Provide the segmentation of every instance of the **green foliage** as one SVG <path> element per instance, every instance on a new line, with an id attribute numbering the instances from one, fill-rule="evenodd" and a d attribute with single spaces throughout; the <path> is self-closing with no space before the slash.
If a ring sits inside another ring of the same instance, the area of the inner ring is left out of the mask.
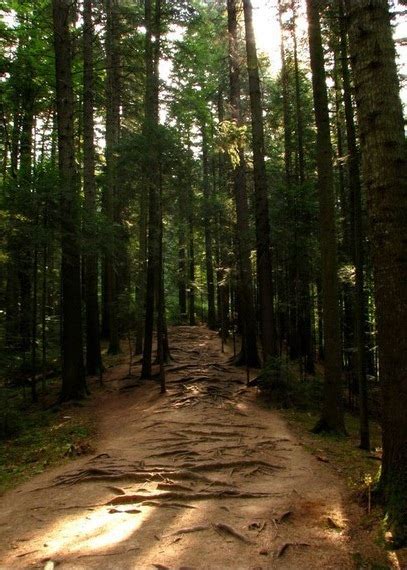
<path id="1" fill-rule="evenodd" d="M 271 358 L 266 364 L 257 379 L 257 383 L 266 401 L 279 407 L 286 408 L 295 408 L 301 410 L 313 410 L 318 409 L 322 400 L 322 379 L 318 377 L 307 377 L 303 379 L 300 378 L 296 364 L 284 358 Z"/>
<path id="2" fill-rule="evenodd" d="M 84 452 L 91 447 L 86 442 L 92 434 L 93 428 L 87 421 L 83 420 L 70 410 L 45 410 L 27 403 L 22 394 L 21 390 L 0 388 L 0 494 L 9 488 L 36 474 L 41 472 L 47 467 L 55 464 L 73 455 Z"/>
<path id="3" fill-rule="evenodd" d="M 240 163 L 239 150 L 247 145 L 247 126 L 245 125 L 238 127 L 234 121 L 224 120 L 218 126 L 218 130 L 217 143 L 220 149 L 223 153 L 227 154 L 231 162 L 233 168 L 236 168 Z"/>

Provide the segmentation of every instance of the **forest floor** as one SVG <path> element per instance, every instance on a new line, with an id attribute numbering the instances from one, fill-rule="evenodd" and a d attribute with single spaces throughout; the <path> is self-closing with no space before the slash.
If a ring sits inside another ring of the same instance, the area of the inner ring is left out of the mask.
<path id="1" fill-rule="evenodd" d="M 132 377 L 128 377 L 128 365 L 122 364 L 109 369 L 105 375 L 105 387 L 89 401 L 88 412 L 96 418 L 98 434 L 94 453 L 39 475 L 2 496 L 0 513 L 0 568 L 123 569 L 220 569 L 301 569 L 402 568 L 395 553 L 386 552 L 369 525 L 364 524 L 367 509 L 355 502 L 341 476 L 325 458 L 310 451 L 306 435 L 289 428 L 282 415 L 262 404 L 255 389 L 246 387 L 246 371 L 229 366 L 227 354 L 221 354 L 217 335 L 203 327 L 176 327 L 171 330 L 171 342 L 174 361 L 167 369 L 168 392 L 161 396 L 156 381 L 138 382 L 136 367 Z"/>

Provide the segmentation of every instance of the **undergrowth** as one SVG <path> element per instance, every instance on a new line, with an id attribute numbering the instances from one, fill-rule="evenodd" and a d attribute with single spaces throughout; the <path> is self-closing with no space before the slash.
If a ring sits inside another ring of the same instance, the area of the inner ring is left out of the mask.
<path id="1" fill-rule="evenodd" d="M 55 465 L 69 458 L 91 451 L 91 447 L 87 440 L 93 436 L 94 428 L 83 412 L 82 407 L 66 406 L 43 409 L 43 404 L 31 404 L 20 389 L 2 388 L 0 391 L 0 494 L 39 473 L 43 472 L 47 467 Z"/>

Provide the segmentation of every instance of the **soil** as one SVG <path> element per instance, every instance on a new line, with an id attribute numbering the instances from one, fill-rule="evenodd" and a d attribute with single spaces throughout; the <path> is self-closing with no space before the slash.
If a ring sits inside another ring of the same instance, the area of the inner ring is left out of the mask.
<path id="1" fill-rule="evenodd" d="M 277 411 L 267 409 L 261 402 L 255 389 L 246 387 L 246 371 L 229 365 L 230 354 L 221 354 L 219 337 L 205 327 L 184 327 L 172 328 L 171 338 L 173 361 L 167 368 L 167 394 L 160 395 L 157 381 L 139 382 L 136 367 L 129 378 L 127 365 L 117 366 L 106 373 L 104 390 L 94 396 L 88 409 L 99 425 L 95 453 L 43 474 L 2 497 L 0 517 L 0 568 L 118 569 L 272 569 L 331 569 L 370 568 L 369 559 L 379 568 L 398 568 L 397 561 L 375 543 L 369 529 L 363 529 L 364 510 L 352 500 L 344 483 L 332 467 L 307 451 L 298 435 L 294 435 Z"/>

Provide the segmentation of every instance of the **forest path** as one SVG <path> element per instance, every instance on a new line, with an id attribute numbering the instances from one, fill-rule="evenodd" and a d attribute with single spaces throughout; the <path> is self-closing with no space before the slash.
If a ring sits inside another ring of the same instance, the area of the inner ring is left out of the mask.
<path id="1" fill-rule="evenodd" d="M 277 413 L 260 406 L 254 389 L 245 388 L 245 371 L 229 366 L 226 355 L 220 353 L 218 335 L 202 327 L 178 327 L 171 330 L 172 351 L 175 361 L 167 368 L 168 393 L 160 396 L 157 382 L 146 382 L 129 389 L 125 366 L 116 367 L 106 374 L 106 390 L 91 403 L 91 411 L 101 419 L 96 456 L 83 458 L 37 477 L 30 482 L 7 494 L 1 500 L 0 525 L 0 568 L 44 568 L 79 569 L 83 568 L 148 569 L 281 569 L 355 568 L 354 552 L 361 552 L 360 535 L 352 536 L 350 521 L 363 513 L 349 500 L 342 482 L 334 471 L 304 449 Z"/>

